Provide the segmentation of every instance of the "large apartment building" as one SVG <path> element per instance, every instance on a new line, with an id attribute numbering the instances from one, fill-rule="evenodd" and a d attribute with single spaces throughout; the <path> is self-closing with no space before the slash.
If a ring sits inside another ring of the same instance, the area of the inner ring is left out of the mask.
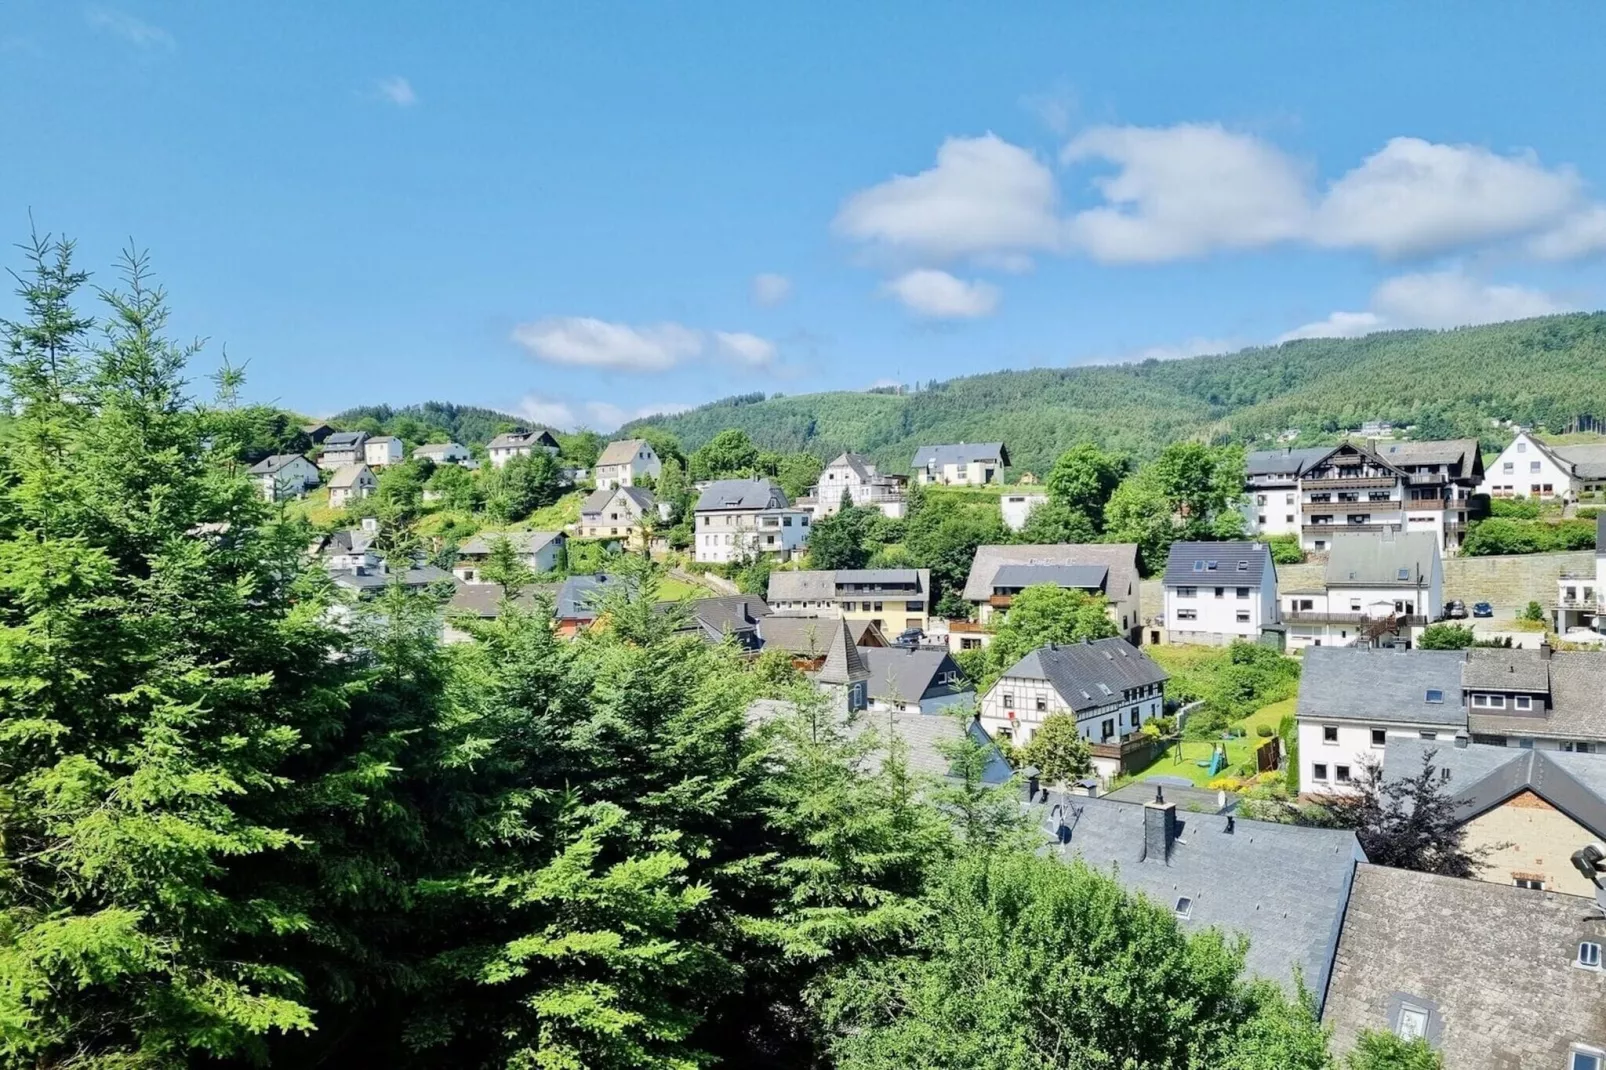
<path id="1" fill-rule="evenodd" d="M 694 558 L 698 563 L 724 563 L 745 561 L 763 556 L 786 561 L 801 552 L 808 538 L 811 513 L 792 507 L 783 489 L 766 479 L 715 480 L 702 489 L 695 509 Z"/>
<path id="2" fill-rule="evenodd" d="M 1331 447 L 1255 452 L 1248 456 L 1245 513 L 1249 533 L 1262 536 L 1296 534 L 1305 550 L 1327 551 L 1337 533 L 1383 532 L 1432 533 L 1444 553 L 1456 553 L 1468 528 L 1470 500 L 1484 478 L 1477 439 L 1448 441 L 1347 442 Z"/>
<path id="3" fill-rule="evenodd" d="M 925 569 L 862 569 L 858 570 L 835 570 L 773 571 L 769 578 L 767 602 L 776 613 L 841 618 L 853 621 L 869 621 L 891 636 L 910 628 L 927 629 L 931 607 L 930 571 Z"/>

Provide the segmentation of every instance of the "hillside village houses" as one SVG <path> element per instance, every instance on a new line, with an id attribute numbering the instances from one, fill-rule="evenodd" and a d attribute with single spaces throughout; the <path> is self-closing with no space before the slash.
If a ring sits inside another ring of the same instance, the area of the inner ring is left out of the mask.
<path id="1" fill-rule="evenodd" d="M 1457 553 L 1467 529 L 1470 500 L 1485 476 L 1477 439 L 1449 441 L 1345 442 L 1337 446 L 1251 452 L 1247 458 L 1245 517 L 1250 535 L 1296 534 L 1305 550 L 1325 552 L 1337 533 L 1431 532 L 1445 554 Z"/>
<path id="2" fill-rule="evenodd" d="M 402 441 L 394 436 L 375 436 L 367 439 L 363 444 L 364 460 L 371 468 L 378 468 L 399 463 L 403 460 L 404 451 Z"/>
<path id="3" fill-rule="evenodd" d="M 1048 501 L 1048 495 L 1040 493 L 1013 493 L 1000 496 L 1000 508 L 1003 525 L 1009 530 L 1018 532 L 1023 529 L 1033 509 Z"/>
<path id="4" fill-rule="evenodd" d="M 1412 645 L 1423 629 L 1442 615 L 1443 570 L 1437 537 L 1427 532 L 1398 534 L 1387 529 L 1380 533 L 1335 535 L 1331 543 L 1322 588 L 1294 589 L 1282 591 L 1282 619 L 1286 628 L 1288 648 L 1294 650 L 1315 646 L 1374 645 Z"/>
<path id="5" fill-rule="evenodd" d="M 266 457 L 247 470 L 247 474 L 258 487 L 264 499 L 270 502 L 302 497 L 308 490 L 318 487 L 321 479 L 318 467 L 299 454 L 283 454 Z"/>
<path id="6" fill-rule="evenodd" d="M 1563 570 L 1559 575 L 1555 617 L 1555 626 L 1558 634 L 1565 636 L 1574 629 L 1583 628 L 1599 631 L 1606 629 L 1606 512 L 1597 516 L 1596 545 L 1592 570 L 1570 571 Z"/>
<path id="7" fill-rule="evenodd" d="M 501 468 L 512 458 L 518 456 L 528 456 L 536 449 L 544 450 L 555 457 L 561 448 L 558 440 L 547 430 L 533 431 L 521 427 L 510 431 L 496 435 L 487 444 L 487 456 L 492 467 Z"/>
<path id="8" fill-rule="evenodd" d="M 1570 445 L 1552 445 L 1529 431 L 1519 431 L 1486 471 L 1477 492 L 1496 498 L 1562 499 L 1569 501 L 1606 498 L 1606 444 Z"/>
<path id="9" fill-rule="evenodd" d="M 1124 639 L 1116 637 L 1070 644 L 1049 644 L 1033 651 L 1005 671 L 981 699 L 980 723 L 992 735 L 1024 746 L 1047 717 L 1061 712 L 1075 717 L 1080 736 L 1092 743 L 1117 743 L 1138 731 L 1145 722 L 1163 715 L 1166 674 L 1152 659 Z M 1100 770 L 1109 775 L 1117 770 Z"/>
<path id="10" fill-rule="evenodd" d="M 1476 648 L 1453 651 L 1316 647 L 1306 649 L 1296 712 L 1300 791 L 1315 794 L 1354 790 L 1364 759 L 1382 760 L 1385 748 L 1394 738 L 1419 739 L 1454 747 L 1459 739 L 1491 746 L 1591 754 L 1606 748 L 1606 653 L 1595 651 L 1555 651 L 1545 644 L 1537 649 Z"/>
<path id="11" fill-rule="evenodd" d="M 471 452 L 464 446 L 456 442 L 432 443 L 417 446 L 413 452 L 415 458 L 425 458 L 437 465 L 453 464 L 468 468 L 475 467 Z"/>
<path id="12" fill-rule="evenodd" d="M 1236 640 L 1259 641 L 1264 631 L 1278 628 L 1279 612 L 1276 569 L 1267 545 L 1259 542 L 1226 542 L 1176 542 L 1171 545 L 1167 565 L 1162 577 L 1166 637 L 1170 642 L 1224 645 Z"/>
<path id="13" fill-rule="evenodd" d="M 611 442 L 606 445 L 593 467 L 595 485 L 599 490 L 634 486 L 646 476 L 656 480 L 661 473 L 661 461 L 649 443 L 641 439 L 630 439 Z"/>
<path id="14" fill-rule="evenodd" d="M 816 521 L 841 510 L 843 494 L 847 493 L 853 505 L 873 507 L 889 518 L 902 518 L 907 512 L 907 481 L 905 477 L 879 474 L 875 465 L 862 455 L 845 451 L 825 466 L 816 485 L 809 488 L 796 504 L 801 508 L 810 508 Z"/>
<path id="15" fill-rule="evenodd" d="M 975 703 L 975 692 L 947 648 L 909 645 L 890 646 L 860 647 L 859 653 L 870 673 L 867 685 L 868 709 L 878 712 L 915 712 L 934 716 L 951 707 Z"/>
<path id="16" fill-rule="evenodd" d="M 694 560 L 705 563 L 724 563 L 744 561 L 761 555 L 785 561 L 800 553 L 807 542 L 811 513 L 791 506 L 785 492 L 768 479 L 729 479 L 711 481 L 702 489 L 696 504 L 694 516 Z"/>
<path id="17" fill-rule="evenodd" d="M 323 441 L 323 448 L 317 462 L 319 468 L 326 470 L 336 471 L 347 466 L 366 463 L 364 447 L 368 437 L 366 433 L 358 431 L 344 432 L 331 432 Z"/>
<path id="18" fill-rule="evenodd" d="M 1028 586 L 1051 584 L 1103 596 L 1107 604 L 1107 614 L 1123 635 L 1135 643 L 1141 636 L 1138 578 L 1137 545 L 1129 543 L 1104 544 L 992 545 L 977 547 L 963 591 L 963 598 L 975 605 L 977 620 L 986 626 L 996 615 L 1006 613 L 1013 597 Z"/>
<path id="19" fill-rule="evenodd" d="M 333 474 L 328 484 L 329 492 L 328 500 L 331 508 L 343 508 L 353 501 L 368 498 L 377 489 L 378 481 L 371 469 L 364 463 L 355 463 L 343 466 Z"/>
<path id="20" fill-rule="evenodd" d="M 928 629 L 932 609 L 930 569 L 863 569 L 857 570 L 777 570 L 770 573 L 766 600 L 774 613 L 832 617 L 873 622 L 877 628 L 892 635 L 910 629 Z"/>
<path id="21" fill-rule="evenodd" d="M 581 505 L 579 522 L 572 529 L 576 537 L 590 539 L 620 539 L 629 547 L 635 549 L 644 545 L 644 531 L 663 519 L 654 495 L 640 487 L 620 486 L 613 488 L 600 488 L 592 492 Z"/>
<path id="22" fill-rule="evenodd" d="M 919 447 L 913 459 L 912 468 L 919 484 L 968 485 L 983 485 L 1004 482 L 1004 471 L 1009 463 L 1008 452 L 1002 442 L 973 444 L 960 443 Z"/>
<path id="23" fill-rule="evenodd" d="M 484 577 L 482 569 L 498 541 L 504 539 L 510 544 L 521 563 L 539 576 L 557 571 L 561 563 L 566 537 L 561 531 L 528 531 L 523 532 L 484 532 L 463 543 L 458 549 L 458 559 L 453 568 L 453 574 L 464 583 L 475 584 L 493 582 Z"/>

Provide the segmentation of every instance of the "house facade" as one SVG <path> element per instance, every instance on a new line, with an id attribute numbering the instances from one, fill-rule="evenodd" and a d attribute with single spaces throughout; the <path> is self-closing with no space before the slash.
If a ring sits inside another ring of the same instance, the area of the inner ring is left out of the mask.
<path id="1" fill-rule="evenodd" d="M 1255 452 L 1248 456 L 1245 513 L 1248 532 L 1255 535 L 1297 534 L 1304 549 L 1321 553 L 1329 549 L 1334 536 L 1343 533 L 1431 533 L 1445 553 L 1457 552 L 1468 528 L 1470 499 L 1485 478 L 1477 439 L 1445 441 L 1345 442 L 1335 447 Z"/>
<path id="2" fill-rule="evenodd" d="M 914 712 L 933 715 L 952 706 L 973 704 L 976 696 L 973 687 L 945 647 L 892 646 L 888 647 L 860 647 L 859 653 L 870 672 L 867 688 L 868 708 L 880 712 Z"/>
<path id="3" fill-rule="evenodd" d="M 801 508 L 810 508 L 816 521 L 840 511 L 845 492 L 853 505 L 872 507 L 891 518 L 901 518 L 906 514 L 907 482 L 905 477 L 878 474 L 875 465 L 862 455 L 844 452 L 825 466 L 818 481 L 796 504 Z"/>
<path id="4" fill-rule="evenodd" d="M 1280 622 L 1276 569 L 1268 547 L 1261 542 L 1173 542 L 1162 579 L 1164 603 L 1164 625 L 1171 642 L 1222 645 L 1238 640 L 1258 642 L 1264 630 Z"/>
<path id="5" fill-rule="evenodd" d="M 651 493 L 638 487 L 623 486 L 610 489 L 600 488 L 592 492 L 582 504 L 580 522 L 572 529 L 576 537 L 590 539 L 620 539 L 629 547 L 639 549 L 644 543 L 646 530 L 656 524 L 659 518 L 657 504 Z"/>
<path id="6" fill-rule="evenodd" d="M 322 450 L 316 463 L 320 469 L 335 471 L 351 465 L 367 463 L 364 447 L 368 437 L 365 432 L 332 432 L 325 437 Z"/>
<path id="7" fill-rule="evenodd" d="M 770 573 L 767 600 L 772 610 L 779 613 L 836 617 L 856 621 L 870 621 L 881 631 L 894 635 L 911 628 L 926 630 L 930 622 L 931 604 L 930 570 L 924 569 L 864 569 L 860 570 L 777 570 Z"/>
<path id="8" fill-rule="evenodd" d="M 641 438 L 611 442 L 606 445 L 593 468 L 595 485 L 599 490 L 633 486 L 646 476 L 656 480 L 661 473 L 661 462 L 651 445 Z"/>
<path id="9" fill-rule="evenodd" d="M 319 486 L 321 477 L 317 467 L 300 454 L 286 454 L 267 457 L 247 470 L 247 474 L 258 487 L 264 500 L 271 502 L 304 496 L 306 492 Z"/>
<path id="10" fill-rule="evenodd" d="M 1586 628 L 1597 631 L 1606 630 L 1606 512 L 1597 516 L 1597 526 L 1595 556 L 1592 570 L 1564 571 L 1559 574 L 1555 619 L 1557 633 L 1564 636 L 1574 628 Z"/>
<path id="11" fill-rule="evenodd" d="M 1009 463 L 1008 451 L 1002 442 L 972 444 L 967 443 L 921 446 L 910 464 L 919 484 L 967 485 L 981 485 L 1004 482 L 1004 472 Z"/>
<path id="12" fill-rule="evenodd" d="M 1103 544 L 999 545 L 977 547 L 963 592 L 963 598 L 974 606 L 976 618 L 983 626 L 1006 614 L 1015 595 L 1028 586 L 1047 584 L 1082 590 L 1105 599 L 1107 614 L 1123 636 L 1136 643 L 1141 637 L 1141 627 L 1136 543 Z M 985 643 L 985 632 L 977 637 Z"/>
<path id="13" fill-rule="evenodd" d="M 1586 500 L 1597 501 L 1606 496 L 1606 443 L 1569 446 L 1550 444 L 1531 432 L 1521 430 L 1488 468 L 1478 491 L 1493 498 L 1560 499 L 1570 501 Z"/>
<path id="14" fill-rule="evenodd" d="M 1427 532 L 1400 534 L 1387 530 L 1379 533 L 1335 535 L 1330 543 L 1322 588 L 1287 589 L 1280 597 L 1289 650 L 1317 646 L 1373 645 L 1377 646 L 1412 645 L 1423 629 L 1443 613 L 1443 570 L 1437 537 Z"/>
<path id="15" fill-rule="evenodd" d="M 457 560 L 452 572 L 462 583 L 475 584 L 494 582 L 483 577 L 483 569 L 497 542 L 504 539 L 511 545 L 520 562 L 539 576 L 558 571 L 562 558 L 566 537 L 561 531 L 532 532 L 481 533 L 468 540 L 459 547 Z"/>
<path id="16" fill-rule="evenodd" d="M 1008 669 L 982 697 L 980 716 L 982 724 L 994 738 L 1006 738 L 1024 746 L 1048 717 L 1058 713 L 1074 716 L 1080 736 L 1092 743 L 1114 743 L 1125 739 L 1164 712 L 1164 684 L 1169 676 L 1145 654 L 1121 637 L 1070 644 L 1049 644 L 1030 653 Z"/>
<path id="17" fill-rule="evenodd" d="M 542 450 L 555 457 L 561 448 L 558 440 L 547 430 L 534 431 L 521 428 L 494 436 L 487 444 L 487 456 L 492 466 L 498 468 L 502 467 L 511 459 L 518 456 L 529 456 L 534 450 Z"/>
<path id="18" fill-rule="evenodd" d="M 370 497 L 378 487 L 378 480 L 370 468 L 364 462 L 344 466 L 335 472 L 329 482 L 329 503 L 332 508 L 342 508 L 354 501 Z"/>
<path id="19" fill-rule="evenodd" d="M 1033 510 L 1048 501 L 1048 495 L 1037 493 L 1004 494 L 1000 499 L 1000 510 L 1003 523 L 1008 530 L 1017 532 L 1023 529 Z"/>
<path id="20" fill-rule="evenodd" d="M 473 467 L 472 454 L 465 446 L 455 442 L 431 443 L 418 446 L 414 451 L 414 458 L 427 458 L 437 465 L 455 464 L 464 467 Z"/>
<path id="21" fill-rule="evenodd" d="M 724 563 L 748 560 L 761 555 L 786 561 L 801 553 L 808 539 L 811 514 L 790 504 L 786 494 L 768 479 L 713 480 L 702 491 L 696 504 L 694 518 L 694 559 L 699 562 Z"/>
<path id="22" fill-rule="evenodd" d="M 403 460 L 404 452 L 402 440 L 393 436 L 376 436 L 368 439 L 363 443 L 364 462 L 374 469 L 399 463 Z"/>

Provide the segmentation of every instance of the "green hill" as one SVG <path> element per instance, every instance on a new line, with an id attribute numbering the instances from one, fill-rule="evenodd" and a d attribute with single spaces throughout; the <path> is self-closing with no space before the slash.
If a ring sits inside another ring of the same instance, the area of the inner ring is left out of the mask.
<path id="1" fill-rule="evenodd" d="M 1287 428 L 1300 429 L 1300 443 L 1322 442 L 1370 419 L 1417 425 L 1416 437 L 1478 436 L 1495 446 L 1506 437 L 1489 420 L 1507 419 L 1560 432 L 1606 420 L 1606 313 L 1564 315 L 1443 331 L 1413 330 L 1380 333 L 1357 339 L 1314 339 L 1184 360 L 1000 372 L 956 379 L 904 394 L 844 392 L 764 398 L 756 394 L 727 399 L 671 416 L 652 417 L 624 428 L 654 425 L 674 432 L 689 451 L 726 428 L 743 428 L 761 448 L 783 451 L 807 450 L 825 458 L 847 448 L 868 454 L 888 471 L 903 471 L 921 443 L 1004 440 L 1017 470 L 1042 471 L 1067 447 L 1084 438 L 1143 458 L 1179 437 L 1263 444 Z"/>
<path id="2" fill-rule="evenodd" d="M 430 401 L 398 408 L 383 404 L 357 407 L 342 412 L 329 419 L 330 424 L 342 428 L 394 435 L 409 440 L 423 440 L 432 432 L 445 432 L 451 439 L 465 445 L 482 445 L 497 434 L 515 426 L 540 427 L 517 417 L 486 408 Z"/>

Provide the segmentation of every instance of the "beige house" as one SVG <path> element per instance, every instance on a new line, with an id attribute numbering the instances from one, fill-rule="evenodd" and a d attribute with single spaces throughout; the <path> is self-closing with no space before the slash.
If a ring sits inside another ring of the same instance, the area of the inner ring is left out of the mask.
<path id="1" fill-rule="evenodd" d="M 368 464 L 348 464 L 335 472 L 329 483 L 329 505 L 334 508 L 343 508 L 352 501 L 367 498 L 377 489 L 378 481 Z"/>
<path id="2" fill-rule="evenodd" d="M 962 596 L 977 607 L 977 619 L 984 625 L 1007 611 L 1015 595 L 1028 586 L 1052 584 L 1101 596 L 1106 600 L 1107 613 L 1123 635 L 1136 644 L 1141 634 L 1136 543 L 1105 544 L 1001 545 L 977 547 Z"/>
<path id="3" fill-rule="evenodd" d="M 661 472 L 661 462 L 650 444 L 640 438 L 611 442 L 603 449 L 593 469 L 595 485 L 599 490 L 633 486 L 648 475 L 656 480 Z"/>
<path id="4" fill-rule="evenodd" d="M 884 633 L 894 636 L 909 628 L 927 629 L 931 610 L 931 581 L 928 569 L 867 569 L 859 570 L 825 570 L 775 571 L 771 572 L 766 600 L 773 612 L 871 622 Z"/>
<path id="5" fill-rule="evenodd" d="M 640 487 L 621 486 L 613 488 L 598 488 L 582 503 L 580 521 L 571 529 L 576 537 L 587 539 L 619 539 L 632 549 L 641 547 L 646 529 L 652 527 L 659 517 L 657 504 L 652 494 Z"/>
<path id="6" fill-rule="evenodd" d="M 1007 449 L 1002 442 L 972 444 L 961 443 L 920 447 L 912 462 L 912 469 L 919 484 L 970 485 L 981 485 L 1004 482 L 1004 471 L 1009 463 Z"/>

